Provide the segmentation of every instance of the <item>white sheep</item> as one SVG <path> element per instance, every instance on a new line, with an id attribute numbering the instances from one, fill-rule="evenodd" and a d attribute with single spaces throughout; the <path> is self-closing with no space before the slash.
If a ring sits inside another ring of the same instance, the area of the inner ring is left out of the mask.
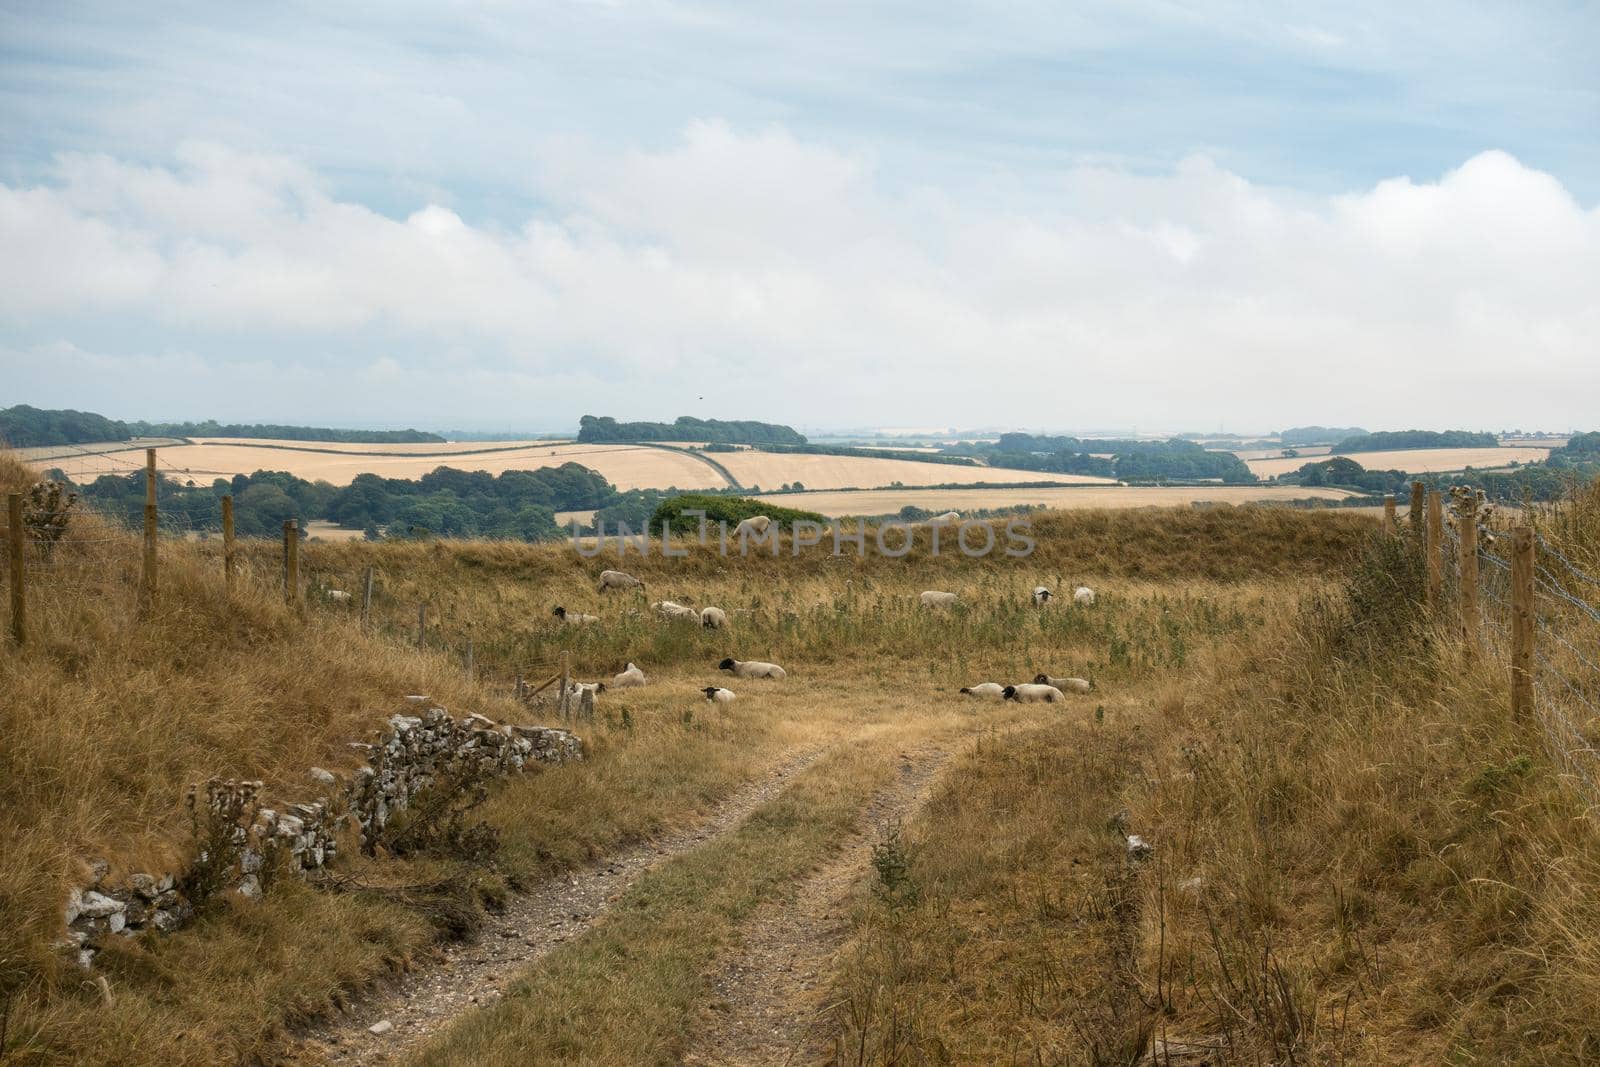
<path id="1" fill-rule="evenodd" d="M 1096 599 L 1096 594 L 1092 589 L 1086 586 L 1080 586 L 1075 589 L 1073 596 L 1073 600 L 1076 605 L 1083 606 L 1090 606 L 1094 604 Z"/>
<path id="2" fill-rule="evenodd" d="M 598 616 L 575 612 L 570 612 L 560 605 L 553 609 L 552 614 L 560 620 L 563 624 L 577 626 L 593 624 L 600 621 Z"/>
<path id="3" fill-rule="evenodd" d="M 955 511 L 950 511 L 939 515 L 933 516 L 926 520 L 928 525 L 949 525 L 961 522 L 961 516 L 959 512 Z"/>
<path id="4" fill-rule="evenodd" d="M 973 697 L 987 699 L 1004 699 L 1004 688 L 997 683 L 991 682 L 984 682 L 973 686 L 961 688 L 959 693 Z"/>
<path id="5" fill-rule="evenodd" d="M 718 703 L 728 703 L 733 701 L 736 695 L 733 691 L 722 687 L 708 686 L 703 689 L 707 701 Z"/>
<path id="6" fill-rule="evenodd" d="M 734 533 L 735 537 L 743 537 L 752 535 L 758 537 L 765 536 L 772 520 L 766 515 L 756 515 L 741 521 L 736 527 Z"/>
<path id="7" fill-rule="evenodd" d="M 624 671 L 614 676 L 609 684 L 610 688 L 616 689 L 638 687 L 648 684 L 648 678 L 631 660 Z"/>
<path id="8" fill-rule="evenodd" d="M 946 608 L 955 606 L 958 602 L 958 598 L 956 594 L 949 592 L 931 590 L 922 592 L 919 597 L 921 605 L 928 608 Z"/>
<path id="9" fill-rule="evenodd" d="M 336 602 L 350 602 L 353 596 L 347 591 L 335 589 L 328 589 L 326 592 L 327 599 Z"/>
<path id="10" fill-rule="evenodd" d="M 604 682 L 583 683 L 576 680 L 570 680 L 568 687 L 568 692 L 571 697 L 576 698 L 580 697 L 583 692 L 588 691 L 595 695 L 605 692 L 608 685 Z"/>
<path id="11" fill-rule="evenodd" d="M 732 658 L 725 658 L 719 664 L 719 669 L 728 671 L 738 677 L 747 678 L 765 678 L 779 680 L 786 678 L 786 672 L 782 667 L 772 663 L 757 661 L 738 661 Z"/>
<path id="12" fill-rule="evenodd" d="M 700 613 L 691 608 L 672 601 L 661 601 L 651 604 L 652 609 L 663 619 L 671 621 L 700 621 Z"/>
<path id="13" fill-rule="evenodd" d="M 1054 594 L 1045 586 L 1036 586 L 1032 593 L 1032 603 L 1036 606 L 1041 606 L 1047 604 Z"/>
<path id="14" fill-rule="evenodd" d="M 721 609 L 714 606 L 708 606 L 700 612 L 700 622 L 703 627 L 709 629 L 721 629 L 728 625 L 728 615 Z"/>
<path id="15" fill-rule="evenodd" d="M 1064 692 L 1070 692 L 1080 694 L 1087 694 L 1094 690 L 1094 682 L 1078 677 L 1066 677 L 1058 678 L 1040 672 L 1033 681 L 1037 684 L 1052 686 Z"/>
<path id="16" fill-rule="evenodd" d="M 644 582 L 624 572 L 616 570 L 603 570 L 599 577 L 598 590 L 603 593 L 613 590 L 626 590 L 635 588 L 644 589 Z"/>
<path id="17" fill-rule="evenodd" d="M 1050 685 L 1026 684 L 1004 687 L 1003 698 L 1023 703 L 1042 702 L 1055 703 L 1065 699 L 1061 691 Z"/>

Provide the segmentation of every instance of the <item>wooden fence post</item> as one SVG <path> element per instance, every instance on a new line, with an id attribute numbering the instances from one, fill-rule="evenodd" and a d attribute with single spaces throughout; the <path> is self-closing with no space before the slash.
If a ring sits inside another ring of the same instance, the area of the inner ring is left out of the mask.
<path id="1" fill-rule="evenodd" d="M 296 606 L 299 602 L 298 526 L 297 520 L 284 520 L 283 529 L 284 557 L 284 594 L 286 603 Z"/>
<path id="2" fill-rule="evenodd" d="M 423 651 L 424 645 L 426 622 L 426 602 L 419 602 L 418 609 L 417 640 L 417 651 Z"/>
<path id="3" fill-rule="evenodd" d="M 1529 525 L 1514 528 L 1512 539 L 1512 624 L 1511 695 L 1513 722 L 1526 722 L 1531 718 L 1534 704 L 1534 685 L 1533 662 L 1536 625 L 1534 598 L 1534 531 Z"/>
<path id="4" fill-rule="evenodd" d="M 583 722 L 592 723 L 594 719 L 594 693 L 592 689 L 585 688 L 581 693 L 578 716 Z"/>
<path id="5" fill-rule="evenodd" d="M 146 496 L 144 508 L 144 542 L 140 602 L 141 612 L 150 610 L 155 603 L 157 592 L 157 547 L 158 527 L 156 449 L 150 447 L 146 452 Z"/>
<path id="6" fill-rule="evenodd" d="M 10 623 L 10 633 L 19 646 L 26 642 L 26 605 L 24 581 L 25 577 L 25 533 L 23 525 L 22 494 L 8 494 L 8 546 L 11 614 Z"/>
<path id="7" fill-rule="evenodd" d="M 1396 498 L 1394 494 L 1386 494 L 1384 498 L 1383 534 L 1393 536 L 1396 532 Z"/>
<path id="8" fill-rule="evenodd" d="M 1459 542 L 1460 615 L 1462 636 L 1469 654 L 1478 651 L 1480 625 L 1478 601 L 1477 518 L 1477 500 L 1474 493 L 1467 491 L 1462 497 L 1458 514 Z"/>
<path id="9" fill-rule="evenodd" d="M 1437 605 L 1442 595 L 1443 573 L 1443 563 L 1441 558 L 1443 535 L 1442 506 L 1440 493 L 1436 490 L 1428 493 L 1426 504 L 1426 556 L 1427 600 L 1430 605 Z"/>
<path id="10" fill-rule="evenodd" d="M 1408 518 L 1415 545 L 1420 546 L 1424 543 L 1424 506 L 1426 490 L 1423 482 L 1414 480 L 1411 484 L 1411 494 Z"/>
<path id="11" fill-rule="evenodd" d="M 558 710 L 561 721 L 567 721 L 569 714 L 569 681 L 570 677 L 569 662 L 569 654 L 566 650 L 561 655 L 561 661 L 560 688 L 558 698 Z"/>
<path id="12" fill-rule="evenodd" d="M 233 496 L 229 494 L 221 497 L 221 514 L 223 539 L 225 584 L 227 593 L 231 595 L 235 588 L 235 530 L 233 504 Z"/>
<path id="13" fill-rule="evenodd" d="M 514 691 L 515 699 L 520 703 L 525 700 L 525 682 L 523 676 L 519 674 L 515 676 Z"/>
<path id="14" fill-rule="evenodd" d="M 373 565 L 368 565 L 364 570 L 360 623 L 362 632 L 368 632 L 370 621 L 370 614 L 374 575 L 374 569 Z"/>

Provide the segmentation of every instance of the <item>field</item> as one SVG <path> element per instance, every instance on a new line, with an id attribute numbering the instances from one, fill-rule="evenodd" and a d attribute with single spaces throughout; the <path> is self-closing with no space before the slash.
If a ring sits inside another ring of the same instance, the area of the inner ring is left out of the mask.
<path id="1" fill-rule="evenodd" d="M 1503 467 L 1514 461 L 1524 464 L 1544 461 L 1549 455 L 1549 447 L 1513 447 L 1398 450 L 1347 454 L 1368 470 L 1398 469 L 1411 473 L 1428 473 L 1458 471 L 1470 466 L 1479 470 Z M 1247 461 L 1247 465 L 1258 477 L 1269 478 L 1294 471 L 1305 464 L 1324 457 L 1306 458 L 1307 454 L 1297 458 L 1266 458 Z"/>
<path id="2" fill-rule="evenodd" d="M 1352 495 L 1344 490 L 1274 486 L 1133 487 L 1109 485 L 1067 488 L 923 490 L 912 489 L 764 494 L 763 498 L 785 506 L 817 511 L 831 517 L 850 515 L 892 515 L 908 504 L 931 511 L 993 509 L 1024 505 L 1039 505 L 1056 510 L 1183 506 L 1198 502 L 1237 504 L 1305 499 L 1338 500 Z"/>
<path id="3" fill-rule="evenodd" d="M 743 485 L 774 489 L 786 483 L 800 482 L 809 489 L 872 488 L 888 486 L 897 481 L 912 486 L 952 483 L 1019 482 L 1054 482 L 1062 484 L 1115 484 L 1112 479 L 973 466 L 924 463 L 919 461 L 801 454 L 781 454 L 750 451 L 718 455 L 714 457 L 729 469 Z"/>
<path id="4" fill-rule="evenodd" d="M 1368 517 L 1337 511 L 1184 508 L 1060 511 L 1034 517 L 1035 553 L 1022 559 L 929 555 L 925 535 L 907 559 L 816 554 L 725 558 L 691 543 L 677 556 L 582 559 L 567 544 L 311 542 L 301 552 L 304 606 L 284 604 L 277 545 L 245 542 L 230 597 L 216 542 L 163 541 L 157 604 L 137 615 L 138 542 L 84 517 L 35 570 L 29 645 L 0 647 L 0 808 L 0 1059 L 26 1064 L 280 1062 L 296 1064 L 967 1063 L 1254 1063 L 1587 1062 L 1599 1053 L 1600 837 L 1531 726 L 1508 721 L 1505 673 L 1487 656 L 1464 658 L 1448 619 L 1421 607 L 1407 554 Z M 222 893 L 175 935 L 105 936 L 90 973 L 56 949 L 63 901 L 87 858 L 106 857 L 116 878 L 193 863 L 199 843 L 180 799 L 185 785 L 212 776 L 260 778 L 271 798 L 310 799 L 309 765 L 351 775 L 366 741 L 410 692 L 505 722 L 551 721 L 551 705 L 511 700 L 513 678 L 543 679 L 564 654 L 583 680 L 638 662 L 651 684 L 600 694 L 583 761 L 502 780 L 407 847 L 347 848 L 325 881 L 275 877 L 259 901 Z M 1021 682 L 1039 671 L 1091 678 L 1095 689 L 1056 705 L 973 701 L 955 690 L 978 681 Z M 1600 501 L 1545 530 L 1586 571 L 1600 563 Z M 646 603 L 660 596 L 729 610 L 728 630 L 658 621 Z M 377 573 L 371 633 L 324 588 L 351 590 L 369 566 Z M 725 655 L 783 663 L 783 682 L 734 679 L 714 666 Z M 595 572 L 619 564 L 648 583 L 649 595 L 597 593 Z M 1029 604 L 1033 585 L 1095 587 L 1095 605 Z M 550 617 L 555 604 L 601 616 L 594 626 L 563 628 Z M 962 603 L 947 612 L 919 607 L 920 589 L 954 591 Z M 698 690 L 717 683 L 738 692 L 734 704 L 709 705 Z"/>

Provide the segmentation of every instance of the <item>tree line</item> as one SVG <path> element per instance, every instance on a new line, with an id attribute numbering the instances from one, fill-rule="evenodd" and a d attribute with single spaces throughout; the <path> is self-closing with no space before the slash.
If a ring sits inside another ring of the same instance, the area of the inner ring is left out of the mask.
<path id="1" fill-rule="evenodd" d="M 1081 439 L 1076 437 L 1004 432 L 994 444 L 964 442 L 942 449 L 944 454 L 976 456 L 997 467 L 1116 478 L 1131 484 L 1219 480 L 1228 484 L 1249 484 L 1257 480 L 1246 464 L 1231 452 L 1212 451 L 1195 442 L 1178 439 L 1151 441 L 1120 439 Z"/>
<path id="2" fill-rule="evenodd" d="M 584 443 L 676 442 L 702 442 L 757 445 L 805 445 L 807 438 L 788 426 L 754 421 L 704 420 L 688 416 L 679 416 L 672 424 L 652 422 L 619 422 L 614 418 L 585 415 L 580 418 L 578 441 Z"/>
<path id="3" fill-rule="evenodd" d="M 1371 432 L 1346 437 L 1333 446 L 1332 453 L 1337 454 L 1356 452 L 1421 449 L 1499 447 L 1499 439 L 1492 433 L 1461 430 L 1436 431 L 1416 430 Z"/>

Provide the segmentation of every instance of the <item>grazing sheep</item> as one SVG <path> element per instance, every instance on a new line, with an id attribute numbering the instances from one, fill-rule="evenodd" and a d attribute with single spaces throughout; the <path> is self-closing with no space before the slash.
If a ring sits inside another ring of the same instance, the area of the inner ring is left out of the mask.
<path id="1" fill-rule="evenodd" d="M 648 684 L 648 678 L 631 660 L 624 671 L 614 676 L 608 685 L 614 689 L 638 687 Z"/>
<path id="2" fill-rule="evenodd" d="M 950 525 L 961 521 L 961 516 L 959 512 L 955 511 L 950 511 L 939 515 L 933 516 L 926 520 L 927 524 L 932 525 Z"/>
<path id="3" fill-rule="evenodd" d="M 1074 603 L 1080 606 L 1090 606 L 1094 604 L 1096 599 L 1096 594 L 1092 589 L 1086 586 L 1080 586 L 1075 589 L 1073 596 Z"/>
<path id="4" fill-rule="evenodd" d="M 605 692 L 607 688 L 607 684 L 603 682 L 583 683 L 576 680 L 570 680 L 568 687 L 568 694 L 575 698 L 580 697 L 584 691 L 588 691 L 595 695 Z"/>
<path id="5" fill-rule="evenodd" d="M 700 620 L 702 627 L 710 629 L 722 629 L 728 624 L 728 616 L 722 609 L 709 605 L 700 612 Z"/>
<path id="6" fill-rule="evenodd" d="M 729 689 L 713 686 L 708 686 L 703 689 L 707 701 L 719 703 L 729 703 L 735 699 L 735 693 Z"/>
<path id="7" fill-rule="evenodd" d="M 598 616 L 575 612 L 568 612 L 563 606 L 556 606 L 551 613 L 567 625 L 589 625 L 600 621 Z"/>
<path id="8" fill-rule="evenodd" d="M 991 682 L 984 682 L 970 687 L 964 687 L 959 690 L 961 694 L 984 699 L 1004 699 L 1004 688 L 997 683 Z"/>
<path id="9" fill-rule="evenodd" d="M 661 618 L 671 621 L 701 621 L 700 613 L 691 608 L 672 601 L 660 601 L 652 604 L 651 606 Z"/>
<path id="10" fill-rule="evenodd" d="M 1036 606 L 1041 606 L 1045 604 L 1052 598 L 1053 594 L 1047 587 L 1039 586 L 1034 588 L 1032 595 L 1032 603 Z"/>
<path id="11" fill-rule="evenodd" d="M 757 661 L 740 661 L 730 658 L 724 658 L 719 665 L 719 669 L 728 671 L 738 677 L 747 678 L 764 678 L 780 680 L 786 678 L 786 672 L 782 667 L 772 663 Z"/>
<path id="12" fill-rule="evenodd" d="M 644 589 L 644 583 L 638 579 L 624 572 L 616 570 L 605 570 L 600 573 L 598 589 L 602 593 L 614 590 L 626 590 L 635 588 Z"/>
<path id="13" fill-rule="evenodd" d="M 1020 703 L 1045 702 L 1051 703 L 1064 701 L 1064 695 L 1053 686 L 1036 683 L 1008 686 L 1003 690 L 1003 698 L 1016 701 Z"/>
<path id="14" fill-rule="evenodd" d="M 922 592 L 919 597 L 921 605 L 928 608 L 946 608 L 955 606 L 958 602 L 958 598 L 956 594 L 949 592 L 931 590 Z"/>
<path id="15" fill-rule="evenodd" d="M 1061 691 L 1082 694 L 1087 694 L 1094 690 L 1094 682 L 1082 678 L 1074 677 L 1065 677 L 1059 678 L 1040 673 L 1033 679 L 1036 684 L 1053 686 Z"/>
<path id="16" fill-rule="evenodd" d="M 752 535 L 759 537 L 765 535 L 772 520 L 766 515 L 756 515 L 741 521 L 736 527 L 734 533 L 735 537 L 742 537 Z"/>
<path id="17" fill-rule="evenodd" d="M 330 589 L 326 591 L 326 598 L 335 602 L 348 602 L 352 600 L 352 595 L 346 591 L 335 589 Z"/>

